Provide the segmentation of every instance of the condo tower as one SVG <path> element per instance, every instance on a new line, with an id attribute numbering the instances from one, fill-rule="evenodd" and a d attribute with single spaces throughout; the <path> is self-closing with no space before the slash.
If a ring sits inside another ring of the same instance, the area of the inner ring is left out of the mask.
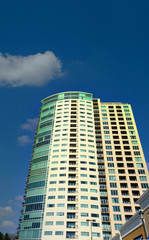
<path id="1" fill-rule="evenodd" d="M 18 229 L 18 235 L 20 240 L 65 240 L 69 239 L 86 240 L 90 239 L 95 240 L 109 240 L 116 234 L 118 230 L 139 208 L 136 202 L 140 196 L 148 187 L 148 172 L 136 125 L 130 104 L 118 102 L 101 102 L 100 99 L 93 99 L 92 94 L 83 92 L 65 92 L 50 96 L 42 100 L 42 105 L 39 118 L 33 147 L 33 151 L 28 173 L 23 206 L 21 212 L 20 223 Z"/>

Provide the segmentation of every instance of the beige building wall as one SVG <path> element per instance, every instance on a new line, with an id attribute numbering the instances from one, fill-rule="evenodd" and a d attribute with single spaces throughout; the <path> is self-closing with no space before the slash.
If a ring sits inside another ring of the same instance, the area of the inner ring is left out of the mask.
<path id="1" fill-rule="evenodd" d="M 138 210 L 139 206 L 136 202 L 142 194 L 146 189 L 148 185 L 148 172 L 139 137 L 133 114 L 130 104 L 114 103 L 101 103 L 98 99 L 96 102 L 98 105 L 100 116 L 101 131 L 102 141 L 102 147 L 104 159 L 104 164 L 100 163 L 100 170 L 102 166 L 106 175 L 105 189 L 107 192 L 108 197 L 107 212 L 110 218 L 110 224 L 107 221 L 107 229 L 109 224 L 111 225 L 112 237 L 117 233 L 119 228 Z M 103 222 L 104 226 L 106 226 L 106 222 Z"/>

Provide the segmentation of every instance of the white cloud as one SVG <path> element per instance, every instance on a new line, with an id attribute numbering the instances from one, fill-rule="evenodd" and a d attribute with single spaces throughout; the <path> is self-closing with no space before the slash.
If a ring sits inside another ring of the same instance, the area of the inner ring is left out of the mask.
<path id="1" fill-rule="evenodd" d="M 62 70 L 62 64 L 60 60 L 56 57 L 54 53 L 50 51 L 46 51 L 45 53 L 38 53 L 33 55 L 23 56 L 15 56 L 8 54 L 4 54 L 0 53 L 0 86 L 10 86 L 14 87 L 25 86 L 40 86 L 44 85 L 55 78 L 63 76 L 64 74 Z"/>
<path id="2" fill-rule="evenodd" d="M 12 207 L 8 206 L 4 207 L 0 207 L 0 219 L 1 219 L 8 216 L 12 215 L 13 211 Z"/>
<path id="3" fill-rule="evenodd" d="M 16 196 L 15 199 L 17 201 L 23 201 L 23 195 L 18 195 L 20 196 Z"/>
<path id="4" fill-rule="evenodd" d="M 21 135 L 23 136 L 19 136 L 17 140 L 18 140 L 19 145 L 22 145 L 23 146 L 31 142 L 31 140 L 29 136 L 27 135 Z"/>
<path id="5" fill-rule="evenodd" d="M 27 130 L 34 130 L 36 128 L 37 124 L 38 118 L 35 118 L 31 119 L 27 119 L 27 122 L 21 125 L 21 128 Z"/>
<path id="6" fill-rule="evenodd" d="M 5 228 L 6 227 L 11 227 L 15 225 L 12 221 L 5 220 L 1 222 L 3 223 L 0 224 L 0 226 Z"/>

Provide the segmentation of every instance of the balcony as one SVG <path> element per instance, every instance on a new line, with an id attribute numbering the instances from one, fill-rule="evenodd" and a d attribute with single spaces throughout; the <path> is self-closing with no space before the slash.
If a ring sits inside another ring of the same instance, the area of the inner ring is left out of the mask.
<path id="1" fill-rule="evenodd" d="M 69 175 L 68 178 L 73 179 L 77 178 L 76 177 L 76 175 Z"/>
<path id="2" fill-rule="evenodd" d="M 78 199 L 75 197 L 68 197 L 68 201 L 76 201 Z"/>
<path id="3" fill-rule="evenodd" d="M 106 182 L 106 179 L 104 178 L 99 178 L 99 182 Z"/>
<path id="4" fill-rule="evenodd" d="M 100 203 L 102 204 L 100 205 L 107 205 L 108 203 L 107 199 L 101 199 Z"/>
<path id="5" fill-rule="evenodd" d="M 101 212 L 109 212 L 109 209 L 106 207 L 101 207 Z"/>
<path id="6" fill-rule="evenodd" d="M 66 238 L 69 239 L 77 239 L 79 238 L 75 235 L 66 235 Z"/>
<path id="7" fill-rule="evenodd" d="M 69 171 L 72 172 L 76 172 L 76 168 L 69 168 Z"/>
<path id="8" fill-rule="evenodd" d="M 78 209 L 75 204 L 68 204 L 67 207 L 68 210 L 77 210 Z"/>
<path id="9" fill-rule="evenodd" d="M 106 167 L 103 165 L 98 165 L 98 169 L 104 169 Z"/>
<path id="10" fill-rule="evenodd" d="M 98 161 L 99 165 L 100 163 L 104 163 L 104 160 L 103 159 L 99 159 Z"/>
<path id="11" fill-rule="evenodd" d="M 76 164 L 75 160 L 74 162 L 70 162 L 69 160 L 69 165 L 76 165 Z"/>
<path id="12" fill-rule="evenodd" d="M 72 222 L 68 223 L 67 221 L 67 228 L 75 228 L 75 223 Z"/>
<path id="13" fill-rule="evenodd" d="M 68 185 L 71 186 L 76 186 L 78 184 L 71 182 L 69 182 Z"/>
<path id="14" fill-rule="evenodd" d="M 68 189 L 68 193 L 78 193 L 78 192 L 75 188 L 73 189 L 74 188 L 71 189 L 72 188 Z"/>
<path id="15" fill-rule="evenodd" d="M 98 147 L 103 145 L 101 143 L 97 143 L 96 146 Z"/>
<path id="16" fill-rule="evenodd" d="M 97 157 L 103 157 L 103 154 L 97 154 Z"/>
<path id="17" fill-rule="evenodd" d="M 99 171 L 98 174 L 101 175 L 105 175 L 105 172 L 103 171 Z"/>
<path id="18" fill-rule="evenodd" d="M 132 195 L 135 196 L 140 196 L 140 192 L 138 191 L 132 191 Z"/>
<path id="19" fill-rule="evenodd" d="M 132 182 L 131 187 L 132 188 L 138 188 L 138 184 L 137 183 L 135 184 L 136 183 L 133 184 Z"/>
<path id="20" fill-rule="evenodd" d="M 70 219 L 75 219 L 76 218 L 76 214 L 75 213 L 73 214 L 74 213 L 69 213 L 68 215 L 67 213 L 67 218 Z"/>
<path id="21" fill-rule="evenodd" d="M 124 207 L 124 212 L 132 212 L 131 207 Z"/>
<path id="22" fill-rule="evenodd" d="M 100 185 L 99 188 L 102 189 L 107 189 L 107 186 L 105 185 Z"/>
<path id="23" fill-rule="evenodd" d="M 107 225 L 104 226 L 103 224 L 102 229 L 105 231 L 110 231 L 110 225 L 108 226 L 109 225 L 105 226 Z"/>
<path id="24" fill-rule="evenodd" d="M 109 222 L 110 220 L 109 216 L 102 216 L 102 221 L 105 222 Z"/>
<path id="25" fill-rule="evenodd" d="M 76 159 L 76 155 L 69 155 L 69 159 Z"/>

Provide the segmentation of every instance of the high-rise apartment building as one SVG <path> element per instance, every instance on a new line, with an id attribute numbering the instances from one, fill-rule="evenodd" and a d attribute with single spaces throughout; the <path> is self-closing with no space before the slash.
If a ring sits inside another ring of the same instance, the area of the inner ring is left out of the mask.
<path id="1" fill-rule="evenodd" d="M 148 187 L 148 172 L 131 107 L 129 104 L 104 102 L 100 102 L 100 99 L 93 99 L 92 94 L 81 92 L 66 92 L 50 96 L 42 100 L 42 105 L 35 137 L 33 152 L 28 174 L 23 206 L 22 215 L 20 219 L 19 234 L 19 239 L 24 240 L 38 239 L 39 240 L 62 240 L 73 239 L 84 240 L 91 239 L 91 234 L 93 240 L 109 240 L 117 232 L 121 225 L 131 217 L 138 209 L 136 202 L 140 196 Z"/>

